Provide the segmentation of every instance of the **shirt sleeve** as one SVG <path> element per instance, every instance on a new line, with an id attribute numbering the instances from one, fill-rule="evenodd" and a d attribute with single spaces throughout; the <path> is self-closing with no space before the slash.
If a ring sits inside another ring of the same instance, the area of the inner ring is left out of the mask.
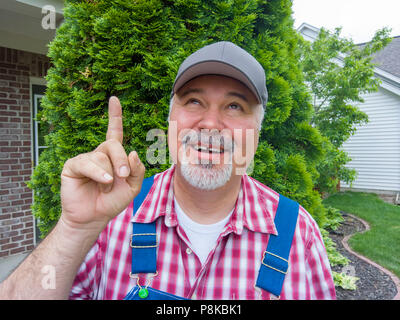
<path id="1" fill-rule="evenodd" d="M 308 254 L 306 259 L 307 267 L 307 279 L 311 290 L 311 299 L 324 300 L 332 300 L 336 299 L 335 288 L 330 264 L 320 231 L 315 223 L 315 227 L 313 231 L 314 236 L 313 236 L 308 245 Z"/>

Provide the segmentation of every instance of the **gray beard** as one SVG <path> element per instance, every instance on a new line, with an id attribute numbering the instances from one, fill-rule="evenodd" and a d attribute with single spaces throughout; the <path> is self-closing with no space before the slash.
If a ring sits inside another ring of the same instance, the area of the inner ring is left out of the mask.
<path id="1" fill-rule="evenodd" d="M 185 180 L 191 185 L 196 188 L 209 191 L 214 190 L 223 186 L 229 181 L 232 174 L 232 163 L 228 164 L 224 164 L 221 168 L 213 164 L 193 164 L 183 163 L 181 166 L 181 173 Z"/>
<path id="2" fill-rule="evenodd" d="M 182 142 L 183 142 L 182 146 L 184 149 L 184 158 L 181 164 L 181 174 L 188 183 L 194 187 L 203 190 L 214 190 L 223 186 L 229 181 L 233 170 L 232 162 L 233 150 L 233 144 L 231 139 L 222 139 L 222 137 L 217 130 L 210 130 L 212 131 L 199 132 L 191 131 L 183 137 Z M 211 162 L 206 159 L 199 160 L 194 163 L 189 163 L 186 158 L 186 153 L 187 151 L 190 144 L 195 145 L 200 141 L 207 145 L 209 144 L 218 149 L 220 148 L 221 144 L 225 150 L 230 152 L 230 160 L 226 163 L 220 165 Z"/>

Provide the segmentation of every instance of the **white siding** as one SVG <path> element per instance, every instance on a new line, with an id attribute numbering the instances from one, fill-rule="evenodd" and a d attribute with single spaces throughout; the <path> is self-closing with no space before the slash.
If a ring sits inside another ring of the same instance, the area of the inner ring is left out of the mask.
<path id="1" fill-rule="evenodd" d="M 346 165 L 355 169 L 358 173 L 357 179 L 353 182 L 352 187 L 358 189 L 378 190 L 387 191 L 400 191 L 400 97 L 384 89 L 380 88 L 379 92 L 363 95 L 365 102 L 358 105 L 361 110 L 369 115 L 369 123 L 358 128 L 354 136 L 344 143 L 343 148 L 353 160 Z M 342 187 L 351 187 L 342 182 Z"/>

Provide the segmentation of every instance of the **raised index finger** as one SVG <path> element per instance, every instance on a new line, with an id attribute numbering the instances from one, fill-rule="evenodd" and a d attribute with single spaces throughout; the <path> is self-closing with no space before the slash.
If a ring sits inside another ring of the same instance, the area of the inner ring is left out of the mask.
<path id="1" fill-rule="evenodd" d="M 120 102 L 118 98 L 114 96 L 112 96 L 109 100 L 109 106 L 108 108 L 109 112 L 109 116 L 107 133 L 106 138 L 107 140 L 114 139 L 122 143 L 123 139 L 123 133 L 122 112 L 122 108 Z"/>

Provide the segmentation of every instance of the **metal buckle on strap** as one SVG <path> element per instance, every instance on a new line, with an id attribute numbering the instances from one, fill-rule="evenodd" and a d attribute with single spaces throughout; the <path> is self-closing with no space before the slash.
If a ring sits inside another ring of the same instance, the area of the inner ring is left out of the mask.
<path id="1" fill-rule="evenodd" d="M 148 274 L 148 275 L 146 279 L 146 283 L 145 288 L 147 288 L 151 283 L 154 278 L 158 275 L 158 271 L 154 272 L 156 273 Z M 137 281 L 137 285 L 140 287 L 138 288 L 142 288 L 139 283 L 139 274 L 132 274 L 132 272 L 129 273 L 130 278 L 138 280 Z"/>
<path id="2" fill-rule="evenodd" d="M 269 268 L 270 268 L 276 271 L 286 275 L 287 273 L 287 268 L 285 271 L 281 270 L 278 269 L 264 263 L 265 255 L 266 254 L 272 255 L 273 256 L 284 261 L 288 264 L 288 260 L 285 259 L 277 255 L 267 251 L 265 251 L 263 255 L 262 264 Z"/>
<path id="3" fill-rule="evenodd" d="M 140 281 L 139 274 L 133 274 L 130 272 L 129 274 L 130 278 L 134 279 L 138 279 L 136 281 L 137 286 L 139 287 L 139 291 L 138 293 L 139 297 L 144 298 L 146 298 L 148 295 L 148 291 L 147 289 L 151 284 L 154 278 L 158 275 L 158 271 L 155 272 L 157 273 L 149 274 L 148 275 L 147 279 L 146 277 L 146 282 L 145 287 L 142 287 L 139 282 Z"/>
<path id="4" fill-rule="evenodd" d="M 151 248 L 158 247 L 158 243 L 157 243 L 154 245 L 140 246 L 142 245 L 133 245 L 132 243 L 134 235 L 135 236 L 155 236 L 158 234 L 154 233 L 141 233 L 139 234 L 133 234 L 131 235 L 130 246 L 132 248 Z"/>

